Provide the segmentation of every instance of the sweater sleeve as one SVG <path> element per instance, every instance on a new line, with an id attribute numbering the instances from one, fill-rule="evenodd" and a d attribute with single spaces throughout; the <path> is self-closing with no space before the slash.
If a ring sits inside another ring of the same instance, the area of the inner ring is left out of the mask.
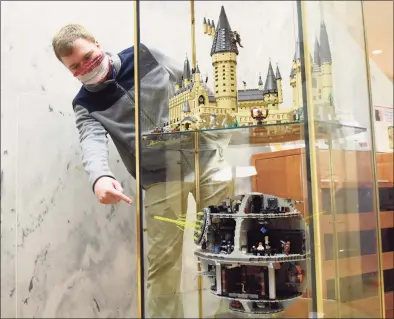
<path id="1" fill-rule="evenodd" d="M 80 145 L 82 153 L 82 162 L 85 170 L 89 177 L 89 180 L 94 192 L 94 187 L 97 181 L 100 177 L 107 176 L 115 179 L 114 175 L 110 170 L 108 162 L 109 153 L 107 132 L 101 123 L 90 116 L 88 111 L 83 107 L 77 104 L 74 109 L 76 120 L 76 124 L 79 134 Z"/>

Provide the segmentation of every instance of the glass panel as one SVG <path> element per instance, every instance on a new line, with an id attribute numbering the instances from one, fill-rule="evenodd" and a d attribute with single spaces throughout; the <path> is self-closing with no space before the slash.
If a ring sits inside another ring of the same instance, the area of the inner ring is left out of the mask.
<path id="1" fill-rule="evenodd" d="M 311 175 L 316 181 L 318 169 L 309 161 L 310 147 L 305 149 L 304 114 L 314 110 L 314 104 L 305 98 L 302 71 L 305 66 L 298 25 L 297 2 L 256 2 L 247 7 L 241 2 L 157 2 L 141 2 L 141 45 L 139 64 L 141 97 L 140 102 L 140 117 L 142 126 L 141 157 L 144 218 L 144 289 L 146 317 L 237 317 L 240 312 L 247 314 L 307 318 L 311 313 L 326 310 L 314 306 L 319 298 L 317 286 L 331 287 L 333 278 L 324 274 L 324 280 L 315 276 L 329 264 L 318 255 L 319 263 L 309 254 L 318 250 L 326 243 L 337 243 L 338 230 L 333 237 L 312 236 L 319 213 L 308 209 L 308 200 L 324 203 L 311 185 Z M 365 135 L 369 128 L 363 123 L 337 120 L 333 107 L 333 96 L 325 95 L 324 102 L 316 113 L 320 116 L 313 120 L 313 144 L 323 149 L 320 158 L 326 159 L 327 146 L 336 143 L 342 146 L 342 140 Z M 336 211 L 336 202 L 330 192 L 320 196 L 328 199 L 330 211 Z M 370 252 L 375 246 L 367 245 L 363 251 Z M 326 95 L 328 83 L 324 77 L 323 86 Z M 341 286 L 353 284 L 352 277 Z M 324 289 L 325 302 L 331 300 Z M 333 175 L 327 176 L 329 186 Z M 321 85 L 316 78 L 314 86 Z"/>
<path id="2" fill-rule="evenodd" d="M 332 131 L 332 126 L 328 127 L 325 145 L 319 143 L 316 155 L 316 168 L 317 180 L 320 196 L 314 200 L 321 213 L 316 229 L 319 233 L 315 240 L 317 267 L 321 267 L 320 276 L 316 280 L 317 287 L 322 291 L 323 301 L 318 304 L 318 309 L 325 317 L 370 318 L 382 317 L 382 296 L 381 255 L 379 241 L 378 211 L 376 207 L 376 182 L 374 169 L 375 159 L 371 142 L 372 138 L 368 80 L 361 1 L 319 1 L 317 2 L 302 2 L 305 68 L 308 108 L 311 124 L 317 132 L 322 120 L 329 120 L 342 125 L 356 126 L 365 129 L 362 134 L 349 135 L 341 129 Z"/>

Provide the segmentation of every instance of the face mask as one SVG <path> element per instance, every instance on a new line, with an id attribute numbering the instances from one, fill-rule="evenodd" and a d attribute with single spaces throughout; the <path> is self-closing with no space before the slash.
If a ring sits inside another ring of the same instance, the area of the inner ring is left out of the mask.
<path id="1" fill-rule="evenodd" d="M 73 75 L 84 84 L 88 85 L 92 85 L 97 84 L 101 82 L 105 79 L 108 74 L 110 70 L 110 60 L 109 56 L 102 52 L 102 54 L 92 60 L 83 66 L 84 67 Z"/>

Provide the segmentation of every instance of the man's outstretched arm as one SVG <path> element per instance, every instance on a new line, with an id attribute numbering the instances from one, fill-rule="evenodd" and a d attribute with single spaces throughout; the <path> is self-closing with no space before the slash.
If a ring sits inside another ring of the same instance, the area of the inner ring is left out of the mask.
<path id="1" fill-rule="evenodd" d="M 106 204 L 112 204 L 117 202 L 120 200 L 130 203 L 133 201 L 123 194 L 123 190 L 120 184 L 116 179 L 109 167 L 108 160 L 109 154 L 107 132 L 100 122 L 94 119 L 85 108 L 77 104 L 74 109 L 76 118 L 76 125 L 79 132 L 82 155 L 82 162 L 85 170 L 89 176 L 89 181 L 96 196 L 101 203 Z"/>

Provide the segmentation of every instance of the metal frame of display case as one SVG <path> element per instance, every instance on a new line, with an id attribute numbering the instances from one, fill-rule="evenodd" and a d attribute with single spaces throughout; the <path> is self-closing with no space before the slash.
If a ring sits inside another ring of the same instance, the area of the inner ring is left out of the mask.
<path id="1" fill-rule="evenodd" d="M 310 249 L 309 285 L 312 295 L 309 312 L 311 316 L 317 318 L 319 313 L 323 311 L 322 264 L 320 220 L 319 184 L 317 170 L 316 138 L 319 133 L 316 128 L 319 124 L 308 106 L 313 105 L 313 101 L 311 93 L 312 80 L 308 71 L 311 67 L 310 60 L 305 58 L 310 52 L 307 41 L 306 12 L 305 1 L 296 1 L 298 20 L 298 38 L 300 43 L 302 88 L 304 119 L 300 126 L 300 135 L 304 134 L 305 152 L 303 167 L 305 171 L 307 182 L 309 229 L 310 241 L 309 245 Z M 136 196 L 137 250 L 137 275 L 138 317 L 145 318 L 144 266 L 143 227 L 143 207 L 142 190 L 140 186 L 141 176 L 141 156 L 142 134 L 140 116 L 139 54 L 140 48 L 140 0 L 135 0 L 134 5 L 134 38 L 135 88 L 135 101 L 136 159 Z M 199 154 L 199 131 L 194 131 L 187 134 L 193 134 L 194 138 L 195 179 L 196 191 L 195 196 L 197 211 L 201 209 L 200 205 Z M 190 11 L 192 50 L 192 67 L 196 68 L 195 22 L 194 9 L 194 0 L 190 0 Z M 335 188 L 335 182 L 331 174 L 330 182 L 333 226 L 334 234 L 334 247 L 338 246 L 337 242 L 335 198 L 333 192 Z M 328 130 L 326 134 L 328 144 L 330 169 L 332 169 L 332 163 L 333 133 L 331 125 L 327 125 Z M 199 318 L 203 318 L 202 287 L 202 275 L 198 275 L 198 306 Z M 375 160 L 374 152 L 372 159 L 374 184 L 373 189 L 375 193 L 373 207 L 378 213 L 378 207 Z M 338 299 L 340 292 L 338 258 L 334 258 L 335 262 L 335 294 Z M 378 267 L 382 279 L 380 233 L 379 235 L 378 250 Z M 379 298 L 381 302 L 381 309 L 384 316 L 384 301 L 383 287 L 379 288 Z M 369 73 L 369 68 L 367 68 L 368 78 L 369 102 L 371 111 L 371 103 Z M 338 301 L 336 311 L 337 317 L 341 317 L 340 304 Z M 197 265 L 199 273 L 202 269 L 199 261 Z M 374 136 L 372 136 L 372 145 L 374 145 Z M 372 114 L 369 120 L 373 122 Z M 378 217 L 377 224 L 380 222 Z M 337 255 L 336 248 L 334 251 Z"/>

